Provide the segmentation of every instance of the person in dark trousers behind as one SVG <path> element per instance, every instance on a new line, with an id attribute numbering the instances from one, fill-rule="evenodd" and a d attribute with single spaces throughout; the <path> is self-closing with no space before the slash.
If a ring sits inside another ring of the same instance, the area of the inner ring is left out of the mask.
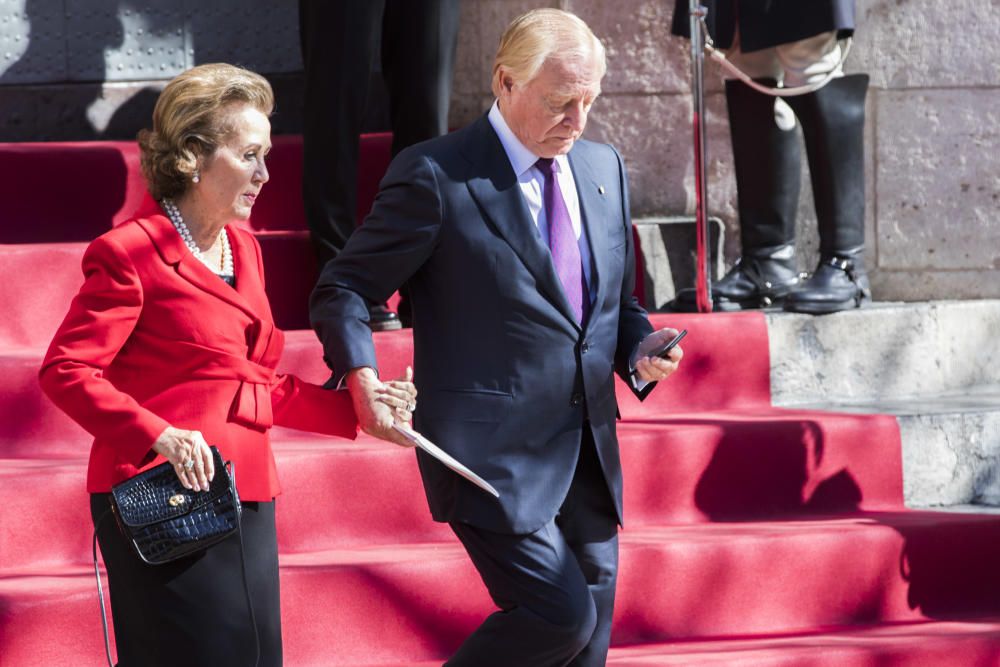
<path id="1" fill-rule="evenodd" d="M 778 100 L 734 79 L 725 81 L 737 190 L 742 256 L 732 270 L 711 288 L 714 305 L 717 310 L 735 310 L 781 304 L 788 311 L 821 314 L 858 307 L 872 298 L 864 263 L 864 207 L 865 193 L 863 143 L 867 74 L 843 75 L 840 39 L 852 35 L 855 25 L 854 0 L 706 0 L 708 28 L 717 47 L 728 49 L 728 58 L 751 77 L 766 86 L 796 87 L 816 83 L 832 73 L 834 78 L 814 92 Z M 820 240 L 820 260 L 814 272 L 804 282 L 799 277 L 795 253 L 795 221 L 800 189 L 800 147 L 794 128 L 797 120 L 802 127 L 811 178 Z M 673 34 L 688 36 L 688 0 L 677 0 L 673 20 Z M 695 303 L 693 289 L 680 292 L 675 303 L 682 309 Z"/>
<path id="2" fill-rule="evenodd" d="M 305 75 L 303 195 L 305 212 L 320 268 L 339 253 L 354 230 L 356 221 L 359 145 L 371 78 L 376 59 L 380 57 L 383 77 L 388 90 L 394 155 L 405 147 L 446 133 L 459 15 L 459 0 L 299 0 L 300 36 Z M 400 328 L 400 319 L 382 302 L 369 304 L 369 326 L 376 331 Z"/>
<path id="3" fill-rule="evenodd" d="M 333 383 L 346 378 L 363 430 L 393 440 L 391 412 L 376 401 L 377 370 L 371 334 L 366 325 L 366 303 L 381 301 L 402 283 L 409 283 L 413 305 L 415 380 L 421 400 L 414 422 L 420 431 L 497 488 L 498 500 L 418 451 L 425 490 L 434 520 L 450 523 L 500 610 L 487 618 L 447 663 L 472 667 L 597 666 L 606 663 L 618 567 L 617 531 L 622 515 L 622 472 L 616 433 L 615 371 L 642 397 L 677 368 L 682 352 L 676 347 L 667 360 L 647 356 L 677 333 L 669 328 L 655 331 L 634 297 L 635 261 L 626 174 L 620 155 L 612 147 L 580 139 L 606 69 L 603 45 L 580 18 L 556 9 L 538 9 L 519 17 L 506 29 L 494 61 L 492 87 L 496 100 L 489 112 L 465 128 L 402 151 L 390 165 L 370 215 L 323 272 L 311 299 L 311 319 L 334 371 Z"/>

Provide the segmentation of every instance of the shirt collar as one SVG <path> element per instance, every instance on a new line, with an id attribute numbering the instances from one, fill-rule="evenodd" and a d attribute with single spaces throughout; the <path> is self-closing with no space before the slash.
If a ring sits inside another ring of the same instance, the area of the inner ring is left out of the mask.
<path id="1" fill-rule="evenodd" d="M 496 99 L 488 114 L 488 119 L 499 138 L 514 171 L 516 177 L 520 178 L 526 171 L 533 167 L 539 158 L 520 141 L 510 128 L 499 109 Z M 560 155 L 555 158 L 560 173 L 566 169 L 566 155 Z"/>

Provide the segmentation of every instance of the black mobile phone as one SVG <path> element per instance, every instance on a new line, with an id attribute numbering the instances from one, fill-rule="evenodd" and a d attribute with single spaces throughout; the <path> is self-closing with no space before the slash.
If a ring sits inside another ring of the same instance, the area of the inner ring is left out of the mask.
<path id="1" fill-rule="evenodd" d="M 689 333 L 684 329 L 679 332 L 674 338 L 664 345 L 650 353 L 648 357 L 658 357 L 667 359 L 670 351 Z"/>
<path id="2" fill-rule="evenodd" d="M 669 353 L 687 334 L 687 330 L 685 329 L 679 332 L 673 339 L 659 348 L 656 349 L 647 356 L 654 357 L 668 358 Z M 636 375 L 637 371 L 633 369 L 631 372 L 632 376 Z"/>

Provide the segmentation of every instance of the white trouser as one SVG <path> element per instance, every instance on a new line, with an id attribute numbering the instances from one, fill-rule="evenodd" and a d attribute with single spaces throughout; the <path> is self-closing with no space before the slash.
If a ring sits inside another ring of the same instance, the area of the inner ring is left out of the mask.
<path id="1" fill-rule="evenodd" d="M 739 34 L 737 30 L 732 47 L 727 52 L 727 59 L 753 79 L 769 78 L 774 79 L 781 85 L 788 88 L 811 84 L 821 80 L 832 72 L 834 77 L 844 76 L 841 65 L 841 49 L 835 30 L 800 40 L 748 53 L 741 52 L 739 46 Z M 782 130 L 794 129 L 795 121 L 791 108 L 780 97 L 775 99 L 775 122 Z M 723 70 L 725 78 L 732 78 Z"/>
<path id="2" fill-rule="evenodd" d="M 794 87 L 811 84 L 822 79 L 830 73 L 835 71 L 834 76 L 843 76 L 840 66 L 841 50 L 836 31 L 830 31 L 805 39 L 749 53 L 742 53 L 739 48 L 739 33 L 735 34 L 733 46 L 727 53 L 728 59 L 752 78 L 772 78 L 785 87 Z"/>

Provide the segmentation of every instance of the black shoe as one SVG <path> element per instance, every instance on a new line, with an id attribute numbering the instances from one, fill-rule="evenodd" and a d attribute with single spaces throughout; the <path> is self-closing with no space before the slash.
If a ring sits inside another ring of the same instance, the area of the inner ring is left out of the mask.
<path id="1" fill-rule="evenodd" d="M 858 252 L 853 255 L 834 256 L 821 260 L 816 270 L 801 287 L 789 295 L 784 302 L 784 311 L 811 314 L 827 314 L 860 307 L 871 300 L 871 291 L 869 281 Z"/>
<path id="2" fill-rule="evenodd" d="M 796 269 L 794 245 L 783 246 L 753 250 L 739 260 L 721 280 L 712 285 L 711 292 L 714 310 L 726 312 L 770 307 L 779 305 L 800 283 L 800 276 Z M 691 311 L 696 302 L 695 290 L 690 288 L 679 291 L 673 305 L 675 310 Z"/>
<path id="3" fill-rule="evenodd" d="M 369 327 L 373 332 L 397 330 L 401 328 L 400 320 L 396 314 L 388 309 L 387 305 L 383 304 L 369 307 Z"/>

